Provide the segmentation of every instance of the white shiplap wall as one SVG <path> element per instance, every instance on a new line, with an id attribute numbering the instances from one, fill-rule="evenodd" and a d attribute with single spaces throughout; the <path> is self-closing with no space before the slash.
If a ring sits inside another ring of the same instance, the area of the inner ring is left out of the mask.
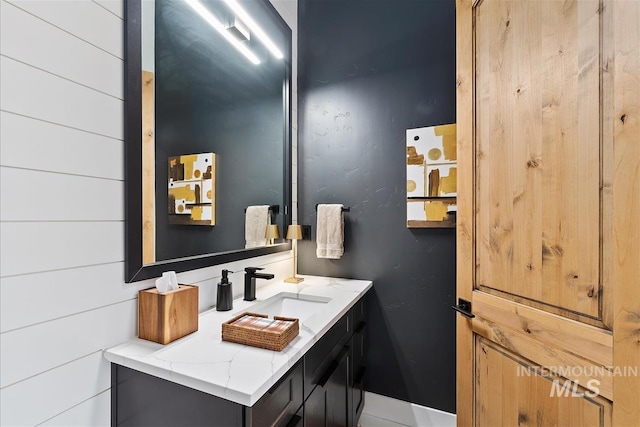
<path id="1" fill-rule="evenodd" d="M 110 366 L 102 356 L 102 350 L 136 336 L 136 291 L 153 285 L 152 281 L 124 284 L 123 145 L 123 0 L 0 0 L 0 399 L 0 426 L 45 425 L 71 426 L 110 425 Z M 291 253 L 282 253 L 180 274 L 180 281 L 200 286 L 200 311 L 207 309 L 215 300 L 215 286 L 223 267 L 238 271 L 249 265 L 265 266 L 281 280 L 290 274 Z M 293 0 L 273 0 L 274 5 L 292 28 L 294 48 L 293 165 L 294 197 L 294 221 L 297 213 L 297 126 L 295 120 L 297 113 L 297 2 Z M 237 296 L 242 292 L 242 273 L 235 273 L 232 278 Z"/>

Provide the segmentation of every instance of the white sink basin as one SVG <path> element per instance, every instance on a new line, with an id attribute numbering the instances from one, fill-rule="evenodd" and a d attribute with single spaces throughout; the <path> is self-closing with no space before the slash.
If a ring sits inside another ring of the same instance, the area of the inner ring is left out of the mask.
<path id="1" fill-rule="evenodd" d="M 309 317 L 325 307 L 327 303 L 331 301 L 331 298 L 318 296 L 295 294 L 297 293 L 282 292 L 271 297 L 266 300 L 251 307 L 248 311 L 261 314 L 265 314 L 271 316 L 280 316 L 297 318 L 301 321 Z"/>

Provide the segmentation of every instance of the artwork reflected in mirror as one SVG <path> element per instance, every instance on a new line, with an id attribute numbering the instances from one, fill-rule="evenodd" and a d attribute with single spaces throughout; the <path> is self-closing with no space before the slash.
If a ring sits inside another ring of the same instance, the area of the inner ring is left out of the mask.
<path id="1" fill-rule="evenodd" d="M 128 196 L 138 200 L 127 200 L 127 219 L 130 231 L 140 226 L 141 239 L 128 233 L 127 281 L 154 277 L 157 265 L 170 266 L 177 271 L 284 250 L 291 246 L 279 237 L 265 250 L 245 249 L 245 212 L 248 206 L 265 205 L 281 207 L 271 220 L 282 230 L 290 223 L 291 183 L 290 175 L 291 31 L 268 0 L 128 0 L 127 5 L 127 73 L 133 75 L 132 65 L 138 63 L 139 80 L 127 78 L 127 97 L 140 99 L 140 105 L 127 107 Z"/>
<path id="2" fill-rule="evenodd" d="M 455 227 L 457 187 L 456 124 L 443 125 L 411 129 L 406 130 L 407 157 L 407 228 Z"/>
<path id="3" fill-rule="evenodd" d="M 216 157 L 214 153 L 199 153 L 201 154 L 183 155 L 170 157 L 168 161 L 168 214 L 169 224 L 194 225 L 206 225 L 211 226 L 215 225 L 215 161 Z"/>

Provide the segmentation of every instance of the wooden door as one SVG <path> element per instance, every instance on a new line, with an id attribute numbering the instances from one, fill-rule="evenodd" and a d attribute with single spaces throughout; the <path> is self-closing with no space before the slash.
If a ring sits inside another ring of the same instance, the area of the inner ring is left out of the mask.
<path id="1" fill-rule="evenodd" d="M 457 315 L 457 425 L 503 426 L 528 425 L 640 425 L 640 168 L 640 1 L 612 0 L 457 0 L 457 110 L 458 154 L 457 296 L 471 303 L 473 318 Z"/>

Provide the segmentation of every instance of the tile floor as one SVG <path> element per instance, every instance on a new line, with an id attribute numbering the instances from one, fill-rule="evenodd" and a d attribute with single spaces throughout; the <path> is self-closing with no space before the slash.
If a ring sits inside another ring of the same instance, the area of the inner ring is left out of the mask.
<path id="1" fill-rule="evenodd" d="M 409 427 L 404 424 L 402 424 L 389 420 L 373 416 L 369 414 L 363 413 L 360 418 L 359 423 L 359 427 Z"/>
<path id="2" fill-rule="evenodd" d="M 435 409 L 422 406 L 367 392 L 365 399 L 365 405 L 359 423 L 359 427 L 456 427 L 456 419 L 455 415 Z"/>

